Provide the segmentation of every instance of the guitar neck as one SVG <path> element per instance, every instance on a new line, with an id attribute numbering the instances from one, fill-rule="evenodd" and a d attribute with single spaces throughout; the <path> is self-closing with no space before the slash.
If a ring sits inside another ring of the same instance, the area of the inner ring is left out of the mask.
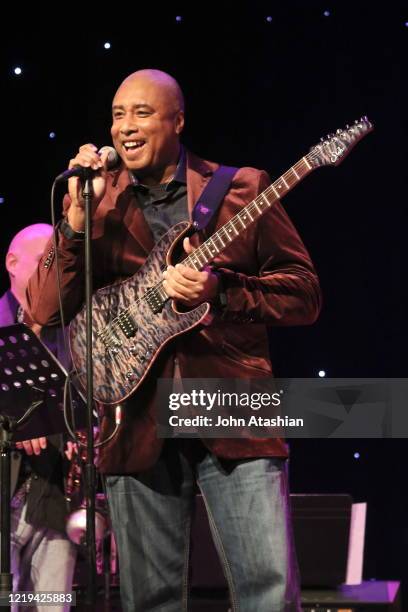
<path id="1" fill-rule="evenodd" d="M 183 262 L 183 264 L 196 270 L 201 270 L 207 265 L 233 241 L 239 236 L 254 222 L 271 208 L 273 204 L 287 193 L 314 169 L 308 158 L 310 153 L 302 158 L 278 179 L 268 187 L 244 208 L 219 229 L 189 256 Z"/>

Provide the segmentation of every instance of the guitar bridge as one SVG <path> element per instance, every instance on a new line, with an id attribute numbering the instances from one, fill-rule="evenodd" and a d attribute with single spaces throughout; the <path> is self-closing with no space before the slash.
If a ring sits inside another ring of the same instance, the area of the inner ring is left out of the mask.
<path id="1" fill-rule="evenodd" d="M 110 329 L 106 328 L 99 332 L 97 336 L 103 343 L 111 355 L 117 354 L 122 345 L 116 335 Z"/>

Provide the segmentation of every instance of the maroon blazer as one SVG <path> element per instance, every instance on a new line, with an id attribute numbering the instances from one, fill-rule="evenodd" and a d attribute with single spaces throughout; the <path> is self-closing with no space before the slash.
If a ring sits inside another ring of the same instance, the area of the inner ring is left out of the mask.
<path id="1" fill-rule="evenodd" d="M 257 222 L 215 259 L 214 263 L 222 274 L 227 303 L 222 316 L 216 316 L 210 326 L 185 334 L 162 352 L 146 380 L 126 403 L 123 420 L 118 434 L 100 453 L 100 470 L 109 473 L 130 473 L 146 469 L 155 463 L 161 451 L 162 441 L 157 438 L 154 412 L 158 377 L 172 377 L 176 357 L 182 377 L 247 378 L 270 376 L 272 372 L 268 345 L 267 326 L 302 325 L 315 322 L 320 309 L 320 291 L 317 276 L 308 253 L 279 201 Z M 107 193 L 95 212 L 93 223 L 94 284 L 95 289 L 129 277 L 143 264 L 154 244 L 152 235 L 137 201 L 126 168 L 109 173 Z M 31 317 L 40 325 L 59 324 L 54 252 L 50 241 L 35 275 L 29 281 L 28 296 Z M 247 167 L 239 169 L 215 219 L 197 239 L 197 245 L 226 222 L 270 184 L 269 176 L 262 171 Z M 63 299 L 69 320 L 77 313 L 83 302 L 84 245 L 81 239 L 69 240 L 60 234 L 58 247 L 62 265 L 62 283 Z M 244 458 L 264 456 L 287 456 L 286 446 L 281 439 L 209 439 L 203 441 L 213 453 L 223 458 Z M 187 153 L 188 206 L 190 217 L 195 203 L 218 165 Z M 102 436 L 107 437 L 114 425 L 113 410 L 106 408 L 102 420 Z M 65 210 L 70 203 L 66 197 Z"/>

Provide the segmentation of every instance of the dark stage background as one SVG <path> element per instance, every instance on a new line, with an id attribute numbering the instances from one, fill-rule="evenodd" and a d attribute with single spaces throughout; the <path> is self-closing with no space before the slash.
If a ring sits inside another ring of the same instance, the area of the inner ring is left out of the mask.
<path id="1" fill-rule="evenodd" d="M 52 178 L 66 167 L 80 143 L 109 144 L 110 104 L 115 90 L 126 74 L 143 67 L 158 67 L 177 77 L 185 93 L 187 105 L 186 144 L 201 156 L 234 165 L 250 165 L 267 169 L 275 179 L 323 136 L 367 113 L 376 130 L 364 139 L 340 167 L 317 170 L 283 200 L 313 257 L 321 279 L 325 305 L 319 321 L 314 327 L 273 330 L 271 346 L 278 376 L 315 376 L 321 368 L 331 377 L 406 377 L 406 132 L 408 8 L 405 2 L 372 3 L 326 2 L 253 2 L 156 6 L 113 4 L 102 13 L 95 5 L 92 12 L 79 5 L 60 5 L 46 10 L 9 6 L 10 14 L 1 24 L 2 173 L 0 184 L 1 257 L 5 255 L 9 239 L 24 225 L 49 219 L 49 194 Z M 407 483 L 408 445 L 405 440 L 293 441 L 291 467 L 293 492 L 350 492 L 356 501 L 368 501 L 368 525 L 364 577 L 408 580 L 408 524 Z M 4 290 L 8 279 L 2 272 L 0 289 Z M 23 67 L 20 77 L 12 73 L 15 66 Z"/>

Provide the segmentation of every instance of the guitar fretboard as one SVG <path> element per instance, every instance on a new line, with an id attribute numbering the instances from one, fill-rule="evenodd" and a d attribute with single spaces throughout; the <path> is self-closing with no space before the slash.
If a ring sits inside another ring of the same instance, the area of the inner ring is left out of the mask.
<path id="1" fill-rule="evenodd" d="M 197 270 L 201 270 L 207 265 L 234 240 L 244 232 L 247 228 L 267 211 L 274 203 L 288 192 L 308 174 L 314 169 L 308 158 L 307 154 L 293 166 L 225 224 L 215 233 L 202 244 L 193 253 L 183 260 L 183 264 Z"/>

